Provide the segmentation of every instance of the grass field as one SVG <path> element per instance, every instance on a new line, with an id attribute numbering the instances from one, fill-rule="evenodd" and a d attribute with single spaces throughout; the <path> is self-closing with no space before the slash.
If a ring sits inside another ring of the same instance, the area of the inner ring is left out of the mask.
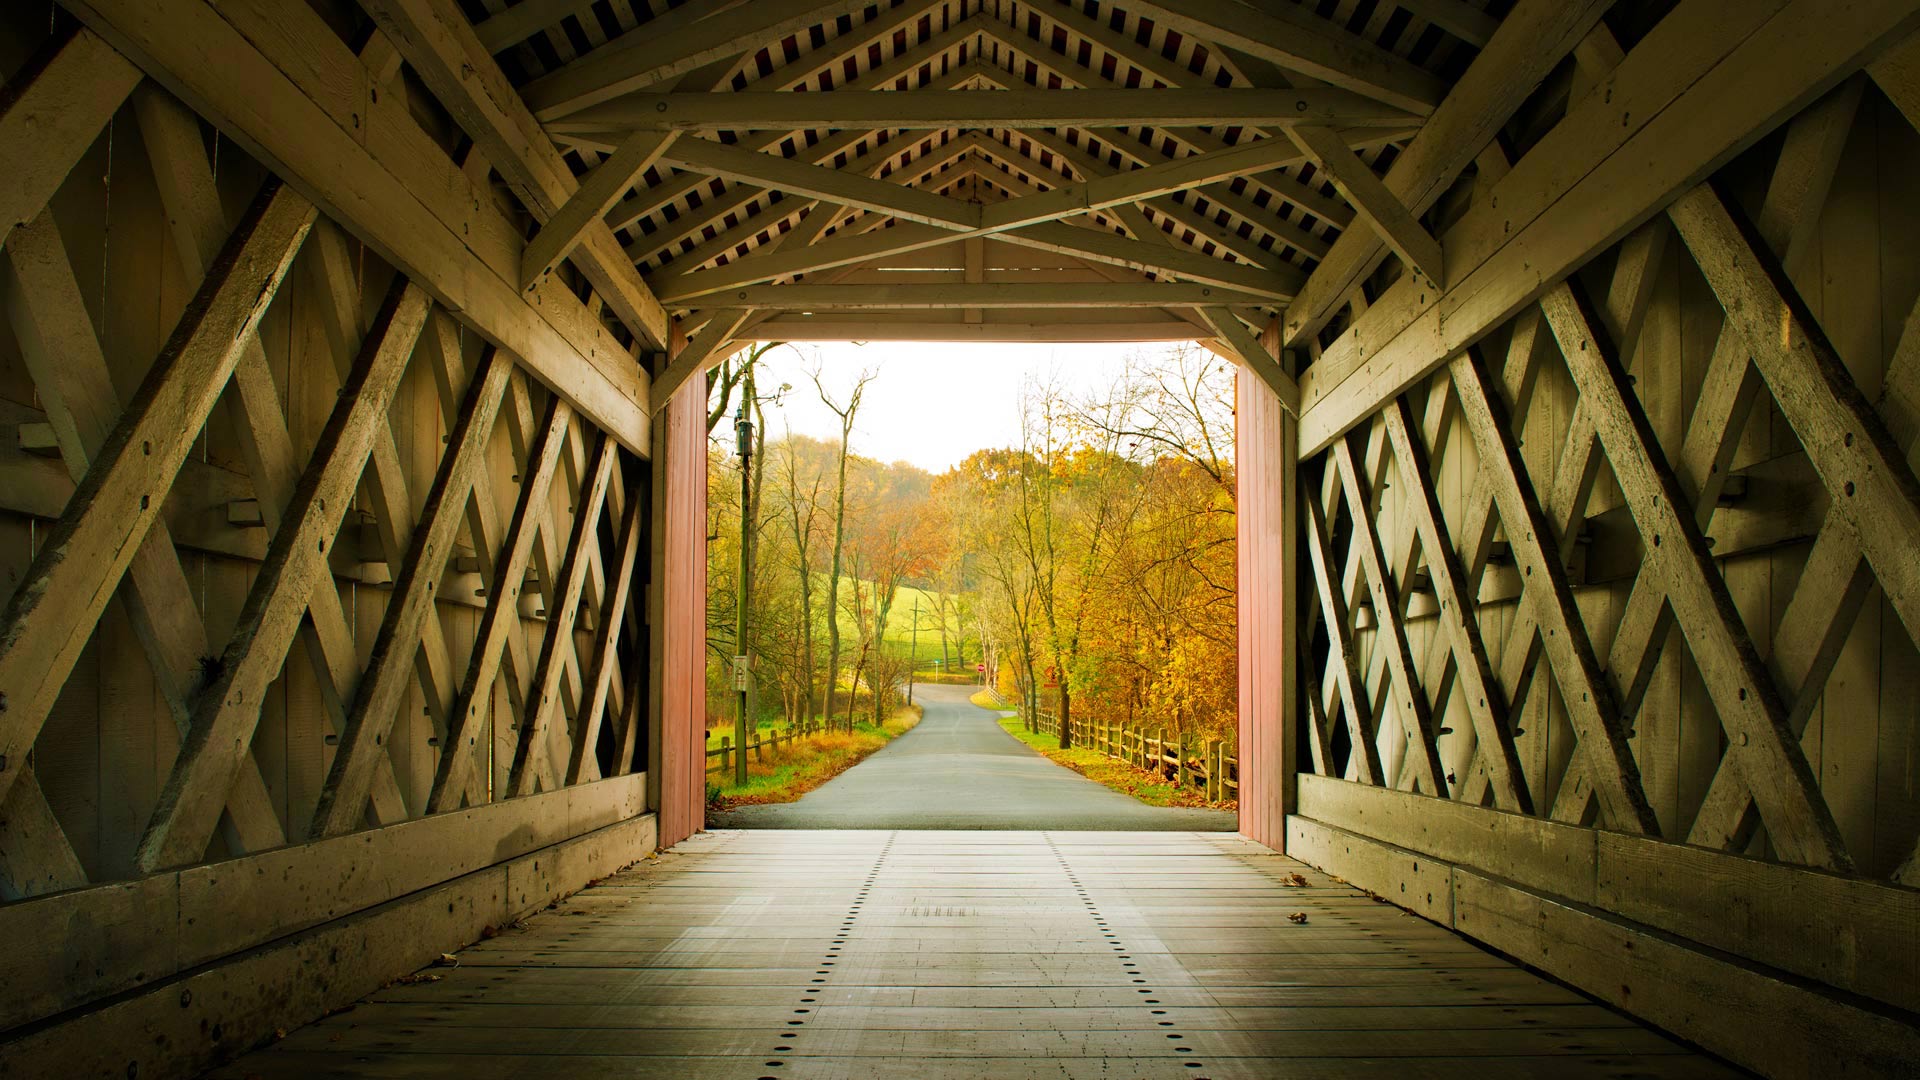
<path id="1" fill-rule="evenodd" d="M 730 771 L 723 781 L 719 771 L 707 773 L 708 806 L 720 810 L 739 805 L 792 802 L 856 764 L 917 724 L 923 712 L 918 706 L 898 709 L 879 726 L 857 721 L 852 732 L 836 731 L 819 733 L 797 740 L 790 748 L 775 750 L 767 762 L 749 759 L 746 785 L 734 785 Z M 778 725 L 762 724 L 764 730 Z"/>
<path id="2" fill-rule="evenodd" d="M 937 591 L 902 585 L 896 591 L 883 637 L 883 647 L 889 652 L 903 655 L 915 650 L 922 663 L 940 657 L 940 639 L 938 623 Z M 947 636 L 951 655 L 961 635 L 959 626 L 949 610 Z M 856 631 L 853 621 L 843 609 L 840 614 L 841 631 L 845 637 L 852 638 Z M 914 641 L 914 606 L 917 599 L 920 608 L 917 650 Z M 969 656 L 978 659 L 978 641 L 969 636 Z M 821 575 L 817 597 L 819 602 L 824 603 L 825 576 Z M 842 596 L 851 588 L 854 579 L 842 577 Z"/>

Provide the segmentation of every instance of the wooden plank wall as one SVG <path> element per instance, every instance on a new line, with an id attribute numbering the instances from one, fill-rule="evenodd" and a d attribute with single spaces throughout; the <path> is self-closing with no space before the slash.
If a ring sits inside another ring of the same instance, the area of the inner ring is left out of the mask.
<path id="1" fill-rule="evenodd" d="M 662 565 L 658 648 L 663 669 L 660 678 L 660 826 L 662 847 L 669 847 L 704 828 L 705 789 L 705 677 L 707 477 L 706 391 L 704 379 L 694 379 L 680 389 L 656 419 L 656 446 L 663 446 Z"/>
<path id="2" fill-rule="evenodd" d="M 1920 123 L 1902 59 L 1914 50 L 1874 46 L 1841 71 L 1811 72 L 1818 90 L 1762 128 L 1741 133 L 1706 182 L 1661 198 L 1595 256 L 1538 281 L 1516 314 L 1473 329 L 1485 296 L 1440 301 L 1457 320 L 1423 353 L 1411 330 L 1391 344 L 1393 370 L 1425 374 L 1364 409 L 1340 398 L 1364 379 L 1398 379 L 1346 333 L 1312 343 L 1355 373 L 1344 383 L 1306 370 L 1301 617 L 1310 643 L 1302 678 L 1299 804 L 1286 833 L 1287 851 L 1500 948 L 1766 1075 L 1880 1074 L 1918 1059 L 1915 918 L 1920 916 L 1920 612 L 1912 586 L 1920 503 L 1912 467 L 1920 369 L 1920 218 L 1908 194 L 1920 167 Z M 1527 192 L 1514 184 L 1532 164 L 1493 147 L 1457 193 L 1447 268 Z M 1388 268 L 1354 310 L 1426 303 Z M 1249 455 L 1242 395 L 1243 484 L 1265 463 Z M 1625 96 L 1633 84 L 1588 73 L 1589 84 Z"/>
<path id="3" fill-rule="evenodd" d="M 125 1006 L 189 969 L 251 955 L 431 886 L 462 890 L 462 912 L 343 979 L 375 983 L 423 963 L 425 942 L 472 934 L 642 855 L 657 843 L 647 796 L 651 675 L 642 595 L 656 543 L 644 408 L 622 420 L 617 438 L 585 417 L 608 401 L 574 403 L 543 382 L 543 362 L 507 353 L 473 321 L 511 313 L 456 311 L 366 241 L 368 222 L 315 209 L 328 178 L 274 173 L 236 134 L 193 110 L 72 16 L 46 7 L 0 9 L 0 141 L 23 172 L 0 237 L 0 796 L 0 937 L 17 944 L 0 1036 L 39 1024 L 38 1045 L 91 1038 L 80 1019 L 112 998 Z M 419 176 L 474 172 L 488 201 L 458 208 L 488 238 L 519 211 L 457 134 L 411 84 L 374 82 L 401 106 L 384 110 L 387 144 L 411 146 Z M 544 310 L 612 351 L 644 403 L 646 376 L 612 330 L 563 286 Z M 219 879 L 245 891 L 246 919 L 185 919 L 164 897 Z M 291 12 L 317 61 L 358 63 L 348 45 L 304 6 Z M 141 411 L 194 378 L 208 413 Z M 146 927 L 127 947 L 95 952 L 90 926 Z M 288 946 L 274 962 L 325 983 L 325 965 Z M 171 438 L 183 448 L 177 471 L 147 465 Z M 433 270 L 471 285 L 489 266 L 480 262 Z M 137 502 L 110 498 L 122 476 L 139 479 Z M 223 1048 L 195 1044 L 180 1059 L 210 1064 Z M 408 868 L 397 875 L 362 862 L 374 850 Z M 229 93 L 212 67 L 196 74 L 211 97 Z"/>
<path id="4" fill-rule="evenodd" d="M 1297 602 L 1289 569 L 1297 556 L 1295 426 L 1272 389 L 1249 366 L 1239 366 L 1235 382 L 1238 679 L 1239 830 L 1246 836 L 1277 849 L 1285 849 L 1285 816 L 1293 810 L 1294 703 L 1287 698 L 1297 683 L 1298 645 L 1290 615 Z M 1276 327 L 1263 343 L 1276 356 Z"/>

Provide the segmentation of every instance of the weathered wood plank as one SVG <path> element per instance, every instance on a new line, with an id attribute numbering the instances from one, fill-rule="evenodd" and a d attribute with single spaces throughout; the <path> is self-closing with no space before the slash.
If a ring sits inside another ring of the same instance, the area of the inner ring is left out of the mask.
<path id="1" fill-rule="evenodd" d="M 1404 611 L 1398 583 L 1391 578 L 1376 528 L 1374 487 L 1361 473 L 1348 439 L 1336 444 L 1333 454 L 1354 532 L 1364 584 L 1371 596 L 1376 627 L 1375 656 L 1383 655 L 1393 686 L 1395 707 L 1404 714 L 1402 725 L 1408 735 L 1414 778 L 1430 793 L 1447 793 L 1446 769 L 1439 756 L 1435 724 L 1424 688 L 1418 683 L 1404 623 Z"/>
<path id="2" fill-rule="evenodd" d="M 429 814 L 457 808 L 464 793 L 484 710 L 489 709 L 494 680 L 499 671 L 501 652 L 519 619 L 519 604 L 537 533 L 542 530 L 546 503 L 573 413 L 557 396 L 549 402 L 544 421 L 523 463 L 521 491 L 495 563 L 487 604 L 450 722 L 427 806 Z"/>
<path id="3" fill-rule="evenodd" d="M 279 673 L 316 581 L 330 574 L 325 552 L 335 540 L 372 448 L 376 428 L 386 423 L 388 406 L 427 319 L 432 302 L 422 290 L 397 278 L 298 486 L 284 521 L 250 590 L 235 632 L 222 654 L 222 670 L 199 697 L 192 726 L 145 831 L 136 859 L 149 872 L 202 859 L 225 792 L 231 788 L 232 776 L 249 754 L 264 689 Z"/>
<path id="4" fill-rule="evenodd" d="M 476 472 L 489 466 L 487 457 L 494 426 L 514 367 L 511 359 L 501 350 L 487 349 L 448 435 L 448 447 L 429 491 L 406 558 L 396 579 L 362 684 L 319 797 L 309 835 L 320 838 L 350 831 L 361 822 L 378 762 L 386 758 L 384 743 L 413 670 L 425 623 L 436 619 L 435 591 L 465 514 Z"/>
<path id="5" fill-rule="evenodd" d="M 1538 638 L 1559 682 L 1574 730 L 1593 756 L 1595 782 L 1609 821 L 1619 828 L 1657 834 L 1658 824 L 1639 778 L 1639 771 L 1627 742 L 1626 729 L 1609 692 L 1558 552 L 1557 534 L 1546 519 L 1517 447 L 1503 406 L 1471 350 L 1453 361 L 1451 373 L 1463 416 L 1480 454 L 1480 474 L 1487 479 L 1517 567 L 1532 581 L 1523 594 L 1543 632 Z"/>
<path id="6" fill-rule="evenodd" d="M 1680 509 L 1689 504 L 1664 456 L 1613 347 L 1601 334 L 1576 289 L 1551 292 L 1542 302 L 1582 401 L 1645 543 L 1646 572 L 1656 573 L 1666 586 L 1669 604 L 1731 741 L 1729 750 L 1749 777 L 1776 846 L 1786 857 L 1811 865 L 1842 869 L 1850 865 L 1836 825 L 1787 720 L 1786 706 L 1756 650 L 1697 522 Z"/>
<path id="7" fill-rule="evenodd" d="M 55 432 L 67 474 L 79 485 L 121 415 L 121 404 L 56 224 L 45 212 L 32 223 L 17 229 L 5 249 L 5 265 L 0 270 L 8 313 L 25 362 Z M 165 522 L 157 520 L 128 564 L 123 603 L 151 665 L 175 729 L 184 736 L 190 716 L 190 701 L 200 682 L 200 658 L 212 653 L 194 596 Z M 255 851 L 285 843 L 285 837 L 257 767 L 241 772 L 229 801 L 225 835 L 236 851 Z M 52 876 L 70 878 L 70 869 L 79 865 L 72 851 L 59 851 L 59 830 L 44 828 L 53 818 L 36 814 L 29 794 L 26 802 L 4 817 L 0 840 L 22 863 L 43 862 Z M 40 823 L 28 832 L 15 834 L 11 828 L 31 822 Z M 30 873 L 23 880 L 44 880 L 43 875 Z"/>
<path id="8" fill-rule="evenodd" d="M 63 30 L 13 76 L 0 95 L 0 159 L 10 163 L 10 178 L 0 195 L 0 245 L 5 245 L 14 229 L 36 219 L 89 147 L 95 141 L 142 77 L 141 71 L 93 31 L 82 27 Z"/>
<path id="9" fill-rule="evenodd" d="M 1408 502 L 1426 561 L 1466 703 L 1478 737 L 1478 746 L 1492 748 L 1482 753 L 1501 806 L 1531 814 L 1532 801 L 1515 747 L 1507 710 L 1506 698 L 1485 648 L 1473 592 L 1468 585 L 1468 574 L 1446 531 L 1444 511 L 1434 488 L 1434 470 L 1425 444 L 1416 433 L 1411 407 L 1402 398 L 1390 405 L 1382 418 L 1395 456 L 1400 464 L 1399 476 L 1412 492 Z"/>
<path id="10" fill-rule="evenodd" d="M 1425 213 L 1493 138 L 1498 130 L 1557 64 L 1598 21 L 1610 4 L 1603 2 L 1568 3 L 1563 0 L 1538 0 L 1517 4 L 1501 22 L 1499 29 L 1438 106 L 1384 177 L 1385 188 L 1414 214 Z M 1359 282 L 1380 265 L 1389 250 L 1378 234 L 1346 229 L 1287 311 L 1284 335 L 1287 347 L 1299 348 L 1327 322 Z"/>
<path id="11" fill-rule="evenodd" d="M 633 581 L 641 553 L 645 507 L 641 499 L 631 499 L 621 525 L 612 586 L 602 601 L 593 657 L 588 665 L 587 695 L 576 720 L 572 756 L 565 776 L 568 784 L 581 784 L 594 761 L 618 658 L 618 644 L 636 613 L 632 610 Z M 640 696 L 637 686 L 628 688 L 629 704 Z M 631 746 L 615 765 L 631 761 Z M 625 740 L 625 731 L 614 739 L 617 747 Z"/>
<path id="12" fill-rule="evenodd" d="M 449 0 L 363 0 L 359 3 L 512 188 L 523 203 L 539 220 L 550 221 L 579 190 L 579 184 L 516 90 L 479 39 L 459 6 Z M 572 218 L 561 222 L 561 232 L 578 235 L 572 259 L 611 311 L 647 346 L 663 347 L 668 336 L 668 317 L 599 215 L 619 190 L 610 193 L 593 192 Z M 529 260 L 524 253 L 515 277 L 524 293 L 541 275 L 526 273 Z M 622 160 L 618 167 L 638 173 L 645 165 Z M 550 258 L 545 250 L 537 253 L 538 261 Z"/>
<path id="13" fill-rule="evenodd" d="M 95 461 L 11 599 L 0 627 L 0 688 L 9 706 L 0 716 L 0 795 L 24 767 L 35 737 L 99 617 L 160 511 L 163 497 L 228 380 L 245 342 L 266 310 L 315 216 L 312 205 L 289 189 L 270 183 L 249 211 Z M 224 803 L 225 787 L 215 796 Z"/>
<path id="14" fill-rule="evenodd" d="M 637 775 L 446 815 L 431 816 L 355 836 L 298 844 L 277 850 L 0 907 L 0 931 L 21 946 L 0 954 L 0 974 L 14 990 L 0 1005 L 0 1028 L 9 1029 L 121 992 L 163 982 L 170 976 L 486 867 L 643 814 L 645 777 Z M 93 927 L 89 935 L 71 933 L 75 926 Z"/>
<path id="15" fill-rule="evenodd" d="M 137 90 L 132 103 L 175 238 L 175 250 L 189 279 L 200 279 L 218 253 L 228 229 L 197 117 L 158 87 L 150 85 Z M 300 476 L 298 459 L 273 375 L 258 335 L 251 335 L 235 367 L 234 385 L 240 405 L 236 424 L 249 465 L 249 477 L 267 529 L 279 530 Z M 358 653 L 333 579 L 316 581 L 300 633 L 313 663 L 321 703 L 337 734 L 359 681 Z M 404 820 L 406 813 L 390 764 L 382 767 L 375 812 L 381 822 Z M 350 279 L 335 272 L 329 279 L 333 304 L 357 307 L 360 298 Z M 334 341 L 336 366 L 344 383 L 359 341 Z M 318 239 L 310 233 L 308 242 L 321 253 L 311 264 L 328 266 L 329 228 L 321 224 Z M 236 851 L 256 851 L 285 842 L 276 820 L 273 843 L 248 843 Z M 192 652 L 194 658 L 214 653 L 203 641 Z M 249 769 L 243 768 L 239 784 L 246 785 Z"/>
<path id="16" fill-rule="evenodd" d="M 613 441 L 603 438 L 596 450 L 590 476 L 577 495 L 572 533 L 554 585 L 549 585 L 547 625 L 529 699 L 509 777 L 509 786 L 515 796 L 532 792 L 535 771 L 529 766 L 560 707 L 559 690 L 564 650 L 570 653 L 574 648 L 572 631 L 578 614 L 587 572 L 586 547 L 598 541 L 597 532 L 618 450 Z"/>
<path id="17" fill-rule="evenodd" d="M 491 200 L 474 196 L 466 205 L 422 196 L 456 167 L 423 156 L 423 142 L 400 94 L 368 100 L 365 68 L 315 12 L 281 7 L 216 9 L 204 0 L 77 0 L 71 9 L 202 115 L 211 119 L 281 177 L 287 178 L 324 206 L 331 218 L 357 235 L 488 340 L 512 352 L 547 384 L 633 452 L 645 452 L 646 378 L 626 350 L 561 287 L 543 288 L 530 304 L 517 287 L 519 246 L 497 254 L 482 239 L 513 245 L 517 239 Z M 263 20 L 281 30 L 253 40 L 229 19 Z M 335 90 L 344 83 L 359 108 L 330 109 Z"/>
<path id="18" fill-rule="evenodd" d="M 1907 33 L 1920 14 L 1896 0 L 1860 5 L 1840 12 L 1814 0 L 1769 1 L 1732 8 L 1713 2 L 1683 4 L 1659 23 L 1610 77 L 1609 93 L 1589 95 L 1495 186 L 1495 197 L 1471 209 L 1444 236 L 1451 285 L 1443 294 L 1410 283 L 1390 289 L 1303 379 L 1302 454 L 1313 454 L 1541 295 L 1549 286 L 1622 237 L 1677 194 L 1688 190 L 1784 118 L 1836 84 L 1886 43 Z"/>

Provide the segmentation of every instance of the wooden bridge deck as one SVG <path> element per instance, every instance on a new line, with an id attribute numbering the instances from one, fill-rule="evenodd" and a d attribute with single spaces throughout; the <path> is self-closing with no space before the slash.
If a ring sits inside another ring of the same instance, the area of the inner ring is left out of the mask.
<path id="1" fill-rule="evenodd" d="M 626 1077 L 823 1078 L 1290 1077 L 1650 1078 L 1728 1076 L 1730 1071 L 1607 1009 L 1301 864 L 1229 834 L 735 831 L 702 834 L 460 954 L 457 967 L 436 967 L 227 1067 L 218 1077 Z"/>

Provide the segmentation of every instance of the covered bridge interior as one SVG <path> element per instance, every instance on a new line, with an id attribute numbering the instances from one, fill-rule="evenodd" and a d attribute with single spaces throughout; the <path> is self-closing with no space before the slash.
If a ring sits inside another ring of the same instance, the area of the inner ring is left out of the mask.
<path id="1" fill-rule="evenodd" d="M 1062 910 L 1117 899 L 1149 853 L 1026 834 L 987 850 L 882 838 L 744 843 L 703 836 L 706 371 L 751 340 L 1198 341 L 1238 362 L 1240 832 L 1183 902 L 1204 906 L 1283 854 L 1419 915 L 1354 927 L 1523 965 L 1742 1069 L 1773 1076 L 1911 1076 L 1920 1058 L 1920 482 L 1920 205 L 1920 2 L 1900 0 L 45 0 L 0 5 L 0 590 L 0 1076 L 194 1076 L 666 848 L 766 874 L 772 890 L 846 874 L 863 902 L 890 858 L 1045 874 Z M 645 871 L 611 894 L 636 927 L 685 917 Z M 1285 926 L 1269 908 L 1235 932 L 1245 949 L 1269 949 Z M 1511 1075 L 1457 1058 L 1420 1075 Z M 1594 1075 L 1679 1075 L 1638 1060 Z M 1207 1074 L 1278 1075 L 1250 1057 Z"/>

